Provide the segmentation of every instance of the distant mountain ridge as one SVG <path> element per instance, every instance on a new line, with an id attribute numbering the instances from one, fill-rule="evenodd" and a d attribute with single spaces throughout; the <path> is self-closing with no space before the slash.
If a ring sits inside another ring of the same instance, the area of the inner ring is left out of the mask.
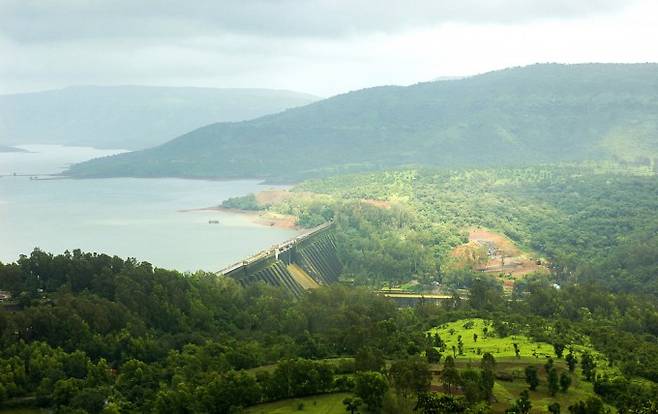
<path id="1" fill-rule="evenodd" d="M 0 153 L 5 152 L 27 152 L 24 150 L 19 148 L 15 148 L 13 147 L 0 145 Z"/>
<path id="2" fill-rule="evenodd" d="M 80 145 L 107 148 L 141 149 L 161 144 L 186 132 L 210 123 L 251 119 L 317 101 L 318 97 L 293 91 L 260 89 L 232 89 L 138 86 L 127 85 L 123 86 L 78 86 L 41 92 L 6 95 L 0 95 L 0 145 L 42 144 Z"/>
<path id="3" fill-rule="evenodd" d="M 94 160 L 74 166 L 68 173 L 78 177 L 135 176 L 145 177 L 168 176 L 234 178 L 255 177 L 273 180 L 292 180 L 341 172 L 377 169 L 407 165 L 435 165 L 447 167 L 517 165 L 586 160 L 613 159 L 655 163 L 658 152 L 658 64 L 584 64 L 578 65 L 538 64 L 531 66 L 502 70 L 457 80 L 429 82 L 406 87 L 392 86 L 375 87 L 333 97 L 305 106 L 244 122 L 212 124 L 192 131 L 156 148 Z"/>

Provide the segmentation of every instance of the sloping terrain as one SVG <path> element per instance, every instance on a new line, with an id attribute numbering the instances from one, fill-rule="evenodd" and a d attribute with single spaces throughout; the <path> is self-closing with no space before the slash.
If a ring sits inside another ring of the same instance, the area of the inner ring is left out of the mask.
<path id="1" fill-rule="evenodd" d="M 565 161 L 616 159 L 655 165 L 658 130 L 658 64 L 602 64 L 568 65 L 546 64 L 504 70 L 464 79 L 423 83 L 407 87 L 386 86 L 360 90 L 320 101 L 313 104 L 245 122 L 212 124 L 188 133 L 156 148 L 87 162 L 73 167 L 68 174 L 81 177 L 124 176 L 167 176 L 232 178 L 255 177 L 277 180 L 291 180 L 340 172 L 369 170 L 411 164 L 435 165 L 449 167 L 473 166 L 524 165 Z M 639 144 L 644 150 L 641 154 L 634 150 Z"/>

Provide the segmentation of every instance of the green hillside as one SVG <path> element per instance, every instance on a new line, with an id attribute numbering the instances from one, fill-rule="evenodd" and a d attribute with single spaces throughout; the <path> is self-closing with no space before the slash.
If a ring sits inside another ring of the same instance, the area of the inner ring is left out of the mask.
<path id="1" fill-rule="evenodd" d="M 274 180 L 291 180 L 340 172 L 366 170 L 402 165 L 479 166 L 532 164 L 562 161 L 617 159 L 654 165 L 658 150 L 658 64 L 596 64 L 574 65 L 542 64 L 493 72 L 465 79 L 424 83 L 407 87 L 385 86 L 348 93 L 273 115 L 239 123 L 217 123 L 195 130 L 156 148 L 88 162 L 73 167 L 69 174 L 80 177 L 115 176 L 258 177 Z"/>
<path id="2" fill-rule="evenodd" d="M 42 144 L 79 145 L 107 148 L 141 149 L 161 144 L 191 130 L 213 122 L 246 120 L 281 111 L 288 108 L 305 105 L 318 99 L 314 96 L 290 91 L 259 89 L 231 89 L 134 86 L 81 86 L 41 92 L 6 95 L 0 95 L 0 145 Z"/>

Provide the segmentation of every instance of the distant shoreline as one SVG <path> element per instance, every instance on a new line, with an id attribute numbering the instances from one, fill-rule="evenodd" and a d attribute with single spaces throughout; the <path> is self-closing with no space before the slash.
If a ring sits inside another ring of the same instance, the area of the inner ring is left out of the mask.
<path id="1" fill-rule="evenodd" d="M 223 212 L 244 217 L 250 222 L 256 224 L 263 226 L 277 228 L 295 230 L 301 230 L 301 227 L 297 226 L 295 217 L 268 212 L 267 211 L 245 210 L 232 208 L 228 208 L 220 206 L 214 206 L 212 207 L 185 209 L 178 210 L 178 212 L 197 212 L 208 211 Z"/>
<path id="2" fill-rule="evenodd" d="M 0 145 L 0 153 L 29 153 L 30 151 L 23 149 L 15 147 L 9 146 L 4 146 Z"/>

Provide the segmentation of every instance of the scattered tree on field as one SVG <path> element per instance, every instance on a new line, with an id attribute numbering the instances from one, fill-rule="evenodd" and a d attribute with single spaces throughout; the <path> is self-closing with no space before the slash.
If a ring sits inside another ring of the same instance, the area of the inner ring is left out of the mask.
<path id="1" fill-rule="evenodd" d="M 530 390 L 532 391 L 536 390 L 536 389 L 539 384 L 539 378 L 537 370 L 537 368 L 531 365 L 527 365 L 525 369 L 525 373 L 526 381 L 529 385 Z"/>

